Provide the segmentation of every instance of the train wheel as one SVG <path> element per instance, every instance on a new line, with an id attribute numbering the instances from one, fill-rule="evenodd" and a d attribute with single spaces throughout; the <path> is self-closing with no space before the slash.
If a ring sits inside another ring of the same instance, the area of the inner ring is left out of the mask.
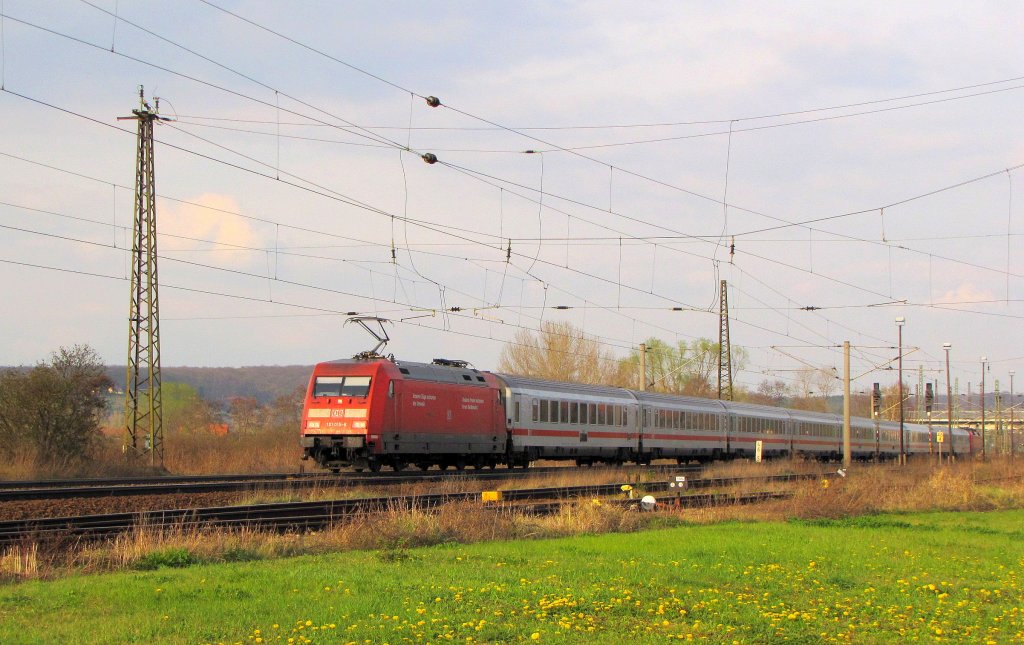
<path id="1" fill-rule="evenodd" d="M 395 461 L 392 465 L 392 467 L 395 472 L 399 472 L 403 470 L 407 467 L 407 463 L 403 461 Z"/>
<path id="2" fill-rule="evenodd" d="M 430 469 L 431 465 L 432 464 L 426 463 L 418 463 L 417 466 L 421 471 L 426 471 Z"/>
<path id="3" fill-rule="evenodd" d="M 364 471 L 364 468 L 362 467 L 355 467 L 354 470 L 354 472 L 360 473 Z"/>
<path id="4" fill-rule="evenodd" d="M 466 466 L 466 462 L 464 458 L 458 458 L 455 463 L 456 470 L 461 471 L 465 470 Z"/>
<path id="5" fill-rule="evenodd" d="M 374 460 L 369 463 L 369 470 L 375 473 L 380 472 L 382 464 L 378 461 Z"/>

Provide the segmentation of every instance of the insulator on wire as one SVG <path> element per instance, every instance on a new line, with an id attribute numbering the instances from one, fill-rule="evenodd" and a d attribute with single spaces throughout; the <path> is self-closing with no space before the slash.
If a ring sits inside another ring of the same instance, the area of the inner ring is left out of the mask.
<path id="1" fill-rule="evenodd" d="M 440 100 L 434 96 L 429 96 L 424 98 L 428 106 L 435 108 L 440 106 L 441 104 Z"/>
<path id="2" fill-rule="evenodd" d="M 432 153 L 426 153 L 421 155 L 422 159 L 428 164 L 432 164 L 437 163 L 438 159 L 436 155 Z"/>

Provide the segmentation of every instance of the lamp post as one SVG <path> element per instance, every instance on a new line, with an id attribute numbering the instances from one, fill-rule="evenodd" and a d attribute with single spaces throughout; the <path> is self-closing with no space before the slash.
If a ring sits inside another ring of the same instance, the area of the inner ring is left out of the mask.
<path id="1" fill-rule="evenodd" d="M 981 443 L 982 451 L 982 458 L 984 461 L 987 457 L 986 435 L 985 412 L 985 375 L 987 360 L 987 356 L 982 356 L 981 359 L 982 372 L 981 387 L 981 429 L 982 439 Z"/>
<path id="2" fill-rule="evenodd" d="M 905 317 L 897 317 L 895 320 L 898 330 L 898 385 L 899 407 L 900 437 L 900 454 L 899 461 L 901 465 L 906 464 L 906 458 L 904 432 L 904 400 L 902 376 L 902 328 L 905 323 Z"/>
<path id="3" fill-rule="evenodd" d="M 945 353 L 946 364 L 947 396 L 947 423 L 949 439 L 949 460 L 955 459 L 955 455 L 954 440 L 952 422 L 952 410 L 953 406 L 952 395 L 952 389 L 950 377 L 950 370 L 949 357 L 952 344 L 946 341 L 943 345 Z"/>

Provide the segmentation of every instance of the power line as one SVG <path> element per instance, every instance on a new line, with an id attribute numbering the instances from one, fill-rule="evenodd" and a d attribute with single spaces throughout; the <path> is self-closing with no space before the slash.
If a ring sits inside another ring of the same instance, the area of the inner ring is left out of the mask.
<path id="1" fill-rule="evenodd" d="M 1004 84 L 1024 80 L 1024 76 L 901 96 L 884 98 L 825 107 L 811 108 L 752 116 L 738 116 L 699 120 L 624 124 L 544 126 L 513 126 L 514 130 L 531 131 L 599 130 L 608 129 L 635 129 L 722 124 L 760 120 L 847 109 L 869 105 L 907 100 Z M 462 131 L 503 131 L 500 127 L 421 126 L 411 128 L 407 126 L 365 125 L 365 129 L 374 130 Z M 246 119 L 222 118 L 198 115 L 180 115 L 184 118 L 231 121 L 242 123 L 270 124 L 275 122 Z M 305 45 L 301 45 L 320 55 L 328 56 L 322 52 Z M 285 125 L 309 126 L 318 124 L 300 123 L 290 123 Z M 900 108 L 916 107 L 922 104 L 911 104 Z M 403 88 L 402 92 L 409 92 Z"/>
<path id="2" fill-rule="evenodd" d="M 764 258 L 768 261 L 772 261 L 770 259 Z M 798 270 L 806 270 L 804 269 L 799 269 L 799 268 L 798 266 Z M 557 266 L 559 265 L 554 265 Z M 644 293 L 646 293 L 645 291 Z"/>
<path id="3" fill-rule="evenodd" d="M 270 104 L 251 97 L 248 97 L 239 93 L 214 85 L 204 81 L 199 81 L 199 80 L 187 75 L 181 74 L 172 70 L 169 70 L 160 66 L 155 65 L 146 61 L 132 57 L 128 56 L 127 58 L 152 66 L 156 68 L 160 69 L 182 76 L 183 78 L 187 78 L 191 80 L 195 80 L 199 82 L 215 88 L 224 90 L 236 95 L 261 103 L 265 105 L 270 105 Z M 665 186 L 673 189 L 682 191 L 682 192 L 713 201 L 713 202 L 726 204 L 720 200 L 699 194 L 689 190 L 680 188 L 670 184 L 641 175 L 632 172 L 621 168 L 619 170 L 628 174 L 651 181 L 657 184 Z M 41 29 L 50 33 L 64 37 L 69 38 L 74 41 L 89 45 L 90 46 L 97 47 L 97 46 L 82 40 L 62 34 L 58 32 L 29 23 L 15 19 L 24 24 Z M 744 208 L 736 206 L 732 207 L 742 211 L 761 216 L 771 219 L 774 219 L 778 221 L 786 221 L 781 218 L 772 216 L 749 209 Z M 848 237 L 850 239 L 863 241 L 871 243 L 878 243 L 871 240 L 861 240 L 860 238 L 856 238 L 852 236 L 844 236 L 841 234 L 825 231 L 825 233 L 833 235 L 839 235 L 844 237 Z M 608 167 L 612 169 L 618 168 L 616 167 L 593 159 L 584 155 L 577 155 Z M 627 217 L 628 219 L 632 219 L 635 221 L 641 222 L 653 226 L 660 226 L 650 222 L 646 222 L 642 220 L 638 220 L 637 218 L 628 218 L 629 217 L 618 213 L 616 213 L 617 216 L 622 217 Z M 248 76 L 240 72 L 236 72 L 235 70 L 230 70 L 238 74 L 244 78 L 249 78 Z M 597 208 L 592 206 L 584 204 L 581 202 L 575 202 L 581 205 L 591 208 Z M 472 175 L 477 173 L 468 169 L 462 169 Z M 961 261 L 950 258 L 941 258 L 947 260 L 957 262 Z M 174 42 L 154 34 L 153 35 L 169 42 Z M 255 172 L 248 169 L 242 167 L 234 166 L 241 169 L 246 170 L 250 172 Z M 183 49 L 192 53 L 196 53 L 190 50 L 179 45 Z M 476 119 L 480 119 L 480 117 L 476 117 L 472 115 L 466 114 L 466 115 Z M 195 54 L 205 59 L 210 60 L 208 58 L 204 57 L 200 54 Z M 798 270 L 807 271 L 798 267 L 790 267 L 795 268 Z M 530 138 L 534 138 L 527 135 L 523 135 L 520 133 L 516 133 L 522 136 L 527 136 Z M 912 249 L 906 249 L 919 253 L 924 253 L 919 251 L 915 251 Z M 771 259 L 767 258 L 760 258 L 768 261 L 772 261 Z M 232 69 L 222 65 L 217 63 L 226 69 Z M 504 127 L 497 124 L 492 124 L 498 127 Z M 313 106 L 309 106 L 309 104 L 304 104 L 310 107 L 314 107 L 314 109 L 318 109 Z M 665 230 L 672 230 L 665 227 L 659 227 L 661 228 L 665 228 Z M 271 30 L 267 30 L 277 35 L 281 34 L 277 34 Z M 567 199 L 560 196 L 554 196 L 563 199 Z M 148 33 L 154 33 L 149 31 L 144 29 Z M 895 204 L 904 203 L 902 202 L 898 202 Z M 788 226 L 793 224 L 787 223 Z M 220 163 L 228 163 L 223 161 Z M 817 230 L 813 228 L 809 230 Z M 118 53 L 118 55 L 124 55 L 119 53 Z M 215 6 L 212 3 L 211 6 Z M 364 71 L 363 69 L 358 71 Z M 445 106 L 450 108 L 451 110 L 450 106 Z M 198 154 L 197 152 L 192 154 Z M 227 165 L 233 165 L 232 163 Z M 498 181 L 504 181 L 503 179 Z M 304 187 L 300 188 L 308 189 Z M 258 174 L 263 174 L 261 173 L 255 173 Z M 574 200 L 568 200 L 571 201 L 576 201 Z M 248 22 L 252 22 L 247 20 L 246 20 Z M 306 118 L 311 118 L 310 116 Z M 545 193 L 542 193 L 542 197 L 543 195 Z M 978 268 L 983 268 L 982 266 Z M 858 286 L 854 288 L 859 288 Z M 539 139 L 536 140 L 540 141 Z M 206 155 L 199 155 L 202 156 Z M 113 52 L 116 53 L 118 52 Z M 254 81 L 257 82 L 259 81 Z M 270 86 L 265 86 L 268 87 Z M 411 93 L 414 94 L 416 93 Z M 509 128 L 504 128 L 507 129 Z M 192 135 L 195 136 L 197 135 Z M 218 144 L 213 144 L 216 145 Z M 602 210 L 604 209 L 599 209 Z"/>

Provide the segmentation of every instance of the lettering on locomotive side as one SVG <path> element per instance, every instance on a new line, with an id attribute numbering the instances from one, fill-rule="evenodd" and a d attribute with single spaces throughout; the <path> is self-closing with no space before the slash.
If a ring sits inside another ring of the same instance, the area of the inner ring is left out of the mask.
<path id="1" fill-rule="evenodd" d="M 436 401 L 437 399 L 436 395 L 421 393 L 412 393 L 412 400 L 413 398 L 412 405 L 414 407 L 426 407 L 428 401 Z"/>
<path id="2" fill-rule="evenodd" d="M 479 398 L 467 397 L 463 397 L 461 409 L 466 410 L 480 410 L 480 405 L 484 404 L 484 400 Z"/>

